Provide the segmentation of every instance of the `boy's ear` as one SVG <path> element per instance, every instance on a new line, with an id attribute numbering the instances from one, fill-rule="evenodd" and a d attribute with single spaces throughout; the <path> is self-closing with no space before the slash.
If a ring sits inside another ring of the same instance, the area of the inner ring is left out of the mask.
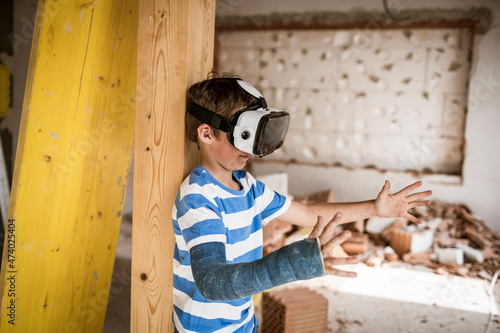
<path id="1" fill-rule="evenodd" d="M 201 124 L 197 129 L 198 137 L 200 141 L 206 144 L 211 144 L 213 137 L 212 128 L 207 124 Z"/>

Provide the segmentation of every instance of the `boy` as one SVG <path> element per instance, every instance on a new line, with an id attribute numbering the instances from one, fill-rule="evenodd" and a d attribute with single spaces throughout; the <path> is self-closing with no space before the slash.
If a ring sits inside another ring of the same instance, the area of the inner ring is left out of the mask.
<path id="1" fill-rule="evenodd" d="M 407 212 L 412 207 L 427 205 L 431 202 L 420 200 L 430 195 L 431 191 L 409 194 L 422 184 L 414 183 L 394 195 L 389 194 L 388 180 L 375 200 L 351 203 L 332 203 L 305 205 L 290 200 L 268 188 L 242 169 L 251 155 L 263 156 L 282 146 L 288 125 L 289 115 L 283 111 L 268 109 L 264 97 L 249 84 L 237 78 L 212 78 L 193 85 L 188 91 L 188 111 L 186 115 L 186 129 L 189 139 L 197 143 L 201 154 L 200 165 L 194 169 L 181 186 L 173 210 L 173 224 L 176 240 L 174 259 L 174 308 L 173 319 L 177 332 L 257 332 L 257 321 L 253 311 L 252 295 L 281 284 L 330 274 L 343 277 L 355 277 L 356 273 L 342 271 L 332 266 L 357 263 L 356 257 L 337 258 L 331 257 L 332 249 L 350 237 L 349 230 L 334 237 L 334 230 L 337 225 L 375 216 L 388 217 L 403 217 L 418 223 L 418 219 Z M 280 249 L 262 258 L 262 225 L 279 216 L 280 220 L 304 227 L 315 227 L 308 238 Z"/>

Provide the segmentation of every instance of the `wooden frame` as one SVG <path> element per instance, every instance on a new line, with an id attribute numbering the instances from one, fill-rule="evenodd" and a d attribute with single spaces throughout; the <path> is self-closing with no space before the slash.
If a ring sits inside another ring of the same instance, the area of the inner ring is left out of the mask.
<path id="1" fill-rule="evenodd" d="M 179 187 L 185 175 L 196 163 L 197 149 L 185 145 L 184 120 L 186 105 L 186 88 L 196 81 L 204 79 L 213 66 L 213 53 L 215 10 L 215 0 L 141 0 L 139 13 L 138 72 L 136 127 L 134 170 L 133 235 L 132 244 L 132 285 L 131 332 L 173 332 L 172 311 L 174 233 L 172 229 L 172 207 Z"/>
<path id="2" fill-rule="evenodd" d="M 2 332 L 77 332 L 100 331 L 103 327 L 132 155 L 135 106 L 136 58 L 137 36 L 137 0 L 98 0 L 90 2 L 39 0 L 24 100 L 2 264 L 0 288 L 3 302 L 0 328 Z"/>

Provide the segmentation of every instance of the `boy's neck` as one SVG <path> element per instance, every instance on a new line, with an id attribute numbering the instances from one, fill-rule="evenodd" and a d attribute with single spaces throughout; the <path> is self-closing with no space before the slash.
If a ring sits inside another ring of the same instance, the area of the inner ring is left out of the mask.
<path id="1" fill-rule="evenodd" d="M 232 189 L 237 191 L 241 190 L 240 183 L 233 178 L 233 174 L 232 170 L 226 169 L 219 165 L 213 165 L 205 161 L 201 161 L 200 165 L 204 168 L 218 181 L 225 186 Z"/>

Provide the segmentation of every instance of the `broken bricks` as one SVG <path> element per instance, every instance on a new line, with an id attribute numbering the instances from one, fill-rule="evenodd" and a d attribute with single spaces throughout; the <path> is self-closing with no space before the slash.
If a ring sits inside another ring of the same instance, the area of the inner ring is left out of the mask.
<path id="1" fill-rule="evenodd" d="M 263 234 L 263 254 L 264 256 L 284 246 L 286 241 L 286 237 L 287 233 L 291 232 L 293 228 L 292 224 L 276 219 L 274 219 L 264 226 L 262 230 Z"/>
<path id="2" fill-rule="evenodd" d="M 307 288 L 294 288 L 267 292 L 263 292 L 262 303 L 262 332 L 271 333 L 294 333 L 327 332 L 328 308 L 328 300 L 322 295 Z"/>
<path id="3" fill-rule="evenodd" d="M 263 232 L 263 254 L 264 256 L 282 247 L 286 244 L 286 237 L 295 230 L 293 225 L 286 222 L 275 219 L 270 222 L 262 228 Z M 315 203 L 332 202 L 336 201 L 334 192 L 331 189 L 317 192 L 298 200 L 303 203 L 310 204 Z M 278 174 L 272 177 L 276 183 L 283 185 L 285 179 L 283 175 Z"/>
<path id="4" fill-rule="evenodd" d="M 379 246 L 390 245 L 403 261 L 413 264 L 422 264 L 434 269 L 436 274 L 456 274 L 461 276 L 478 277 L 486 276 L 485 272 L 491 275 L 500 268 L 500 236 L 491 230 L 467 205 L 434 202 L 429 206 L 416 208 L 413 213 L 423 221 L 428 229 L 421 239 L 411 237 L 414 232 L 423 232 L 418 230 L 421 225 L 415 227 L 418 231 L 411 231 L 406 225 L 408 221 L 395 220 L 393 224 L 385 228 L 382 232 L 378 229 L 379 234 L 370 234 L 370 239 Z M 386 260 L 394 260 L 394 256 L 386 253 Z M 377 229 L 367 223 L 367 231 Z M 417 240 L 421 246 L 412 246 L 413 240 Z M 430 249 L 420 252 L 431 244 Z M 432 242 L 429 236 L 433 233 Z M 371 259 L 368 254 L 365 259 Z M 436 255 L 431 256 L 433 250 Z M 368 252 L 372 251 L 371 247 Z"/>
<path id="5" fill-rule="evenodd" d="M 355 233 L 353 232 L 351 237 L 347 240 L 342 243 L 341 246 L 344 250 L 347 253 L 351 255 L 360 254 L 361 254 L 365 253 L 368 249 L 370 245 L 369 242 L 369 238 L 368 234 Z"/>

